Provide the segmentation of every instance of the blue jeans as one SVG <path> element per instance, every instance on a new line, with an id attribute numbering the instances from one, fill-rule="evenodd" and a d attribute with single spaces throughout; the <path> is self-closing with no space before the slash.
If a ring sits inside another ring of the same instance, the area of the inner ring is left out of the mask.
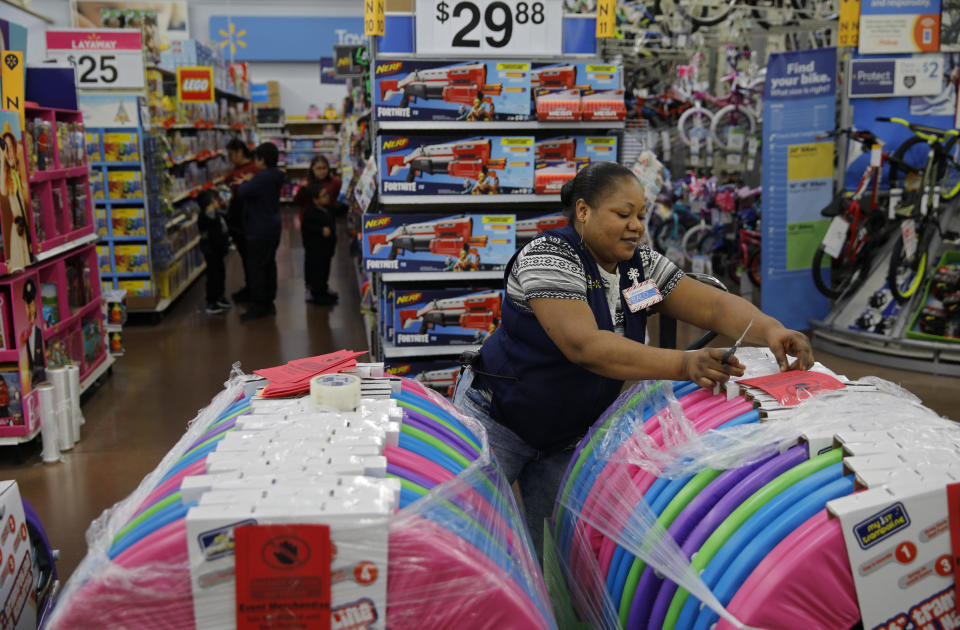
<path id="1" fill-rule="evenodd" d="M 459 378 L 452 401 L 458 409 L 475 418 L 484 426 L 491 451 L 504 472 L 510 484 L 518 480 L 527 524 L 536 553 L 542 558 L 544 520 L 550 518 L 553 512 L 560 483 L 574 450 L 574 445 L 561 451 L 548 454 L 529 445 L 512 431 L 492 418 L 490 413 L 491 399 L 490 392 L 473 387 L 473 371 L 468 367 Z"/>

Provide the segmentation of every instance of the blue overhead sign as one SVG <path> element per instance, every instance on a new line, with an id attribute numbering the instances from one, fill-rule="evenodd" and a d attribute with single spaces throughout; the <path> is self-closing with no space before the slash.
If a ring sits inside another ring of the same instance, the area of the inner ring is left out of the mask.
<path id="1" fill-rule="evenodd" d="M 335 44 L 364 44 L 363 17 L 296 17 L 212 16 L 209 21 L 210 41 L 224 49 L 227 60 L 243 61 L 318 61 L 323 57 L 330 57 Z"/>

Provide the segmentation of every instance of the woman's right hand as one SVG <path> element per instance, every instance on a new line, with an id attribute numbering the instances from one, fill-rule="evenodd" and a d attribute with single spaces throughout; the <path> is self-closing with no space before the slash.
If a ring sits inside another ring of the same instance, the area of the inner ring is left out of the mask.
<path id="1" fill-rule="evenodd" d="M 723 363 L 723 357 L 728 350 L 722 348 L 707 348 L 699 350 L 683 352 L 682 371 L 685 378 L 692 381 L 702 388 L 711 389 L 718 383 L 724 383 L 732 376 L 741 377 L 744 373 L 744 367 L 735 357 L 731 357 L 727 363 Z"/>

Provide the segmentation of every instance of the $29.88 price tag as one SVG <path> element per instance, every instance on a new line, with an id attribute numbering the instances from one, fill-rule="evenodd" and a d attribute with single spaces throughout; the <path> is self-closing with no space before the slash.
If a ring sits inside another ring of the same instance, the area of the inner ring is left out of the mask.
<path id="1" fill-rule="evenodd" d="M 563 9 L 561 0 L 417 0 L 417 53 L 482 56 L 529 55 L 562 55 L 562 17 Z"/>

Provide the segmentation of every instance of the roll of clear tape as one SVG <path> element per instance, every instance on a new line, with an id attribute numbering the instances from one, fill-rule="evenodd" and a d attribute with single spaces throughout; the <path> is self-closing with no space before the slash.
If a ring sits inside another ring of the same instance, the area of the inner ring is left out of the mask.
<path id="1" fill-rule="evenodd" d="M 53 384 L 55 391 L 54 402 L 59 434 L 58 440 L 61 451 L 72 449 L 77 440 L 74 431 L 71 410 L 69 380 L 69 375 L 66 367 L 47 369 L 47 374 Z"/>
<path id="2" fill-rule="evenodd" d="M 42 446 L 42 461 L 46 463 L 56 462 L 60 460 L 59 429 L 56 414 L 55 399 L 56 395 L 54 386 L 50 383 L 46 382 L 37 386 L 39 405 Z"/>
<path id="3" fill-rule="evenodd" d="M 81 395 L 80 374 L 80 367 L 72 363 L 72 365 L 67 366 L 70 376 L 71 391 L 72 411 L 74 419 L 78 427 L 77 434 L 79 437 L 79 426 L 85 425 L 85 419 L 82 413 L 80 402 Z"/>
<path id="4" fill-rule="evenodd" d="M 315 377 L 310 381 L 311 399 L 315 404 L 329 406 L 342 411 L 352 411 L 360 404 L 361 392 L 361 378 L 348 374 L 328 374 Z"/>

